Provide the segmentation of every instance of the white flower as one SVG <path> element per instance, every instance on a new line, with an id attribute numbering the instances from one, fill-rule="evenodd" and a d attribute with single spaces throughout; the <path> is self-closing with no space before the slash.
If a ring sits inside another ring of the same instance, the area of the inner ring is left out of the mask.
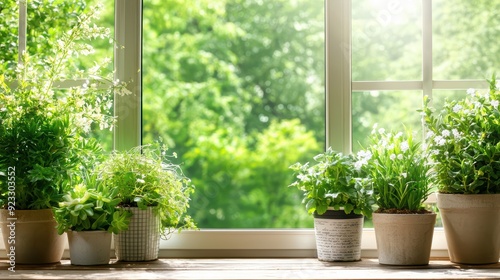
<path id="1" fill-rule="evenodd" d="M 391 160 L 395 160 L 396 159 L 396 155 L 395 154 L 391 154 L 390 157 Z"/>
<path id="2" fill-rule="evenodd" d="M 470 88 L 467 90 L 467 94 L 470 95 L 474 95 L 475 91 L 475 89 L 474 88 Z"/>
<path id="3" fill-rule="evenodd" d="M 394 138 L 399 139 L 401 136 L 402 138 L 403 133 L 402 132 L 398 132 L 394 137 Z"/>
<path id="4" fill-rule="evenodd" d="M 143 184 L 146 182 L 142 179 L 138 178 L 137 181 L 137 183 Z"/>
<path id="5" fill-rule="evenodd" d="M 401 173 L 401 175 L 403 178 L 407 178 L 407 173 Z"/>
<path id="6" fill-rule="evenodd" d="M 445 129 L 445 130 L 442 131 L 442 135 L 443 137 L 447 137 L 450 136 L 450 131 Z"/>
<path id="7" fill-rule="evenodd" d="M 380 128 L 378 131 L 379 134 L 384 134 L 385 133 L 385 129 L 384 128 Z"/>
<path id="8" fill-rule="evenodd" d="M 452 133 L 455 138 L 460 138 L 461 136 L 460 132 L 456 129 L 452 129 Z"/>
<path id="9" fill-rule="evenodd" d="M 499 102 L 498 100 L 493 100 L 492 99 L 491 104 L 496 110 L 498 108 Z"/>
<path id="10" fill-rule="evenodd" d="M 453 112 L 457 113 L 459 111 L 462 109 L 462 106 L 457 104 L 457 106 L 456 104 L 453 108 Z"/>
<path id="11" fill-rule="evenodd" d="M 405 141 L 401 143 L 400 148 L 402 151 L 403 152 L 405 152 L 409 149 L 409 145 L 407 141 Z"/>
<path id="12" fill-rule="evenodd" d="M 402 154 L 398 154 L 397 157 L 400 161 L 401 160 L 403 159 L 403 155 Z"/>
<path id="13" fill-rule="evenodd" d="M 434 140 L 437 145 L 442 146 L 446 143 L 446 140 L 441 136 L 436 136 Z"/>

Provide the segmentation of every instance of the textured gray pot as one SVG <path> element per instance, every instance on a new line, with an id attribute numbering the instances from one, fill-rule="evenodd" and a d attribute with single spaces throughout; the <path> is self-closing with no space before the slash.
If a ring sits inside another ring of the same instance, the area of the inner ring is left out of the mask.
<path id="1" fill-rule="evenodd" d="M 447 242 L 450 260 L 455 263 L 472 264 L 485 264 L 498 263 L 500 256 L 500 194 L 474 194 L 470 195 L 458 194 L 438 194 L 437 206 L 440 210 Z"/>
<path id="2" fill-rule="evenodd" d="M 429 262 L 436 216 L 436 213 L 422 214 L 393 214 L 373 213 L 373 222 L 375 231 L 377 246 L 379 263 L 390 265 L 427 265 Z"/>

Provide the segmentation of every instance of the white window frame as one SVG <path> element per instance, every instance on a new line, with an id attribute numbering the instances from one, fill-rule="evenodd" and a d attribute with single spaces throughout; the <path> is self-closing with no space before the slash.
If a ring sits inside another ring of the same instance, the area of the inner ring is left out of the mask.
<path id="1" fill-rule="evenodd" d="M 352 148 L 351 117 L 351 91 L 388 90 L 421 90 L 423 95 L 432 96 L 432 90 L 439 89 L 464 90 L 468 88 L 487 88 L 487 82 L 479 80 L 437 81 L 432 80 L 432 0 L 422 0 L 423 43 L 422 80 L 418 81 L 351 81 L 351 10 L 352 0 L 325 0 L 326 116 L 326 144 L 345 153 L 350 153 Z M 173 234 L 169 240 L 162 240 L 160 247 L 160 257 L 315 257 L 314 229 L 266 229 L 238 230 L 224 229 L 214 230 L 202 229 L 198 231 L 185 231 Z M 119 47 L 115 49 L 115 79 L 130 82 L 129 87 L 133 94 L 126 96 L 115 96 L 115 115 L 119 117 L 114 134 L 114 148 L 120 150 L 127 149 L 141 144 L 141 122 L 142 92 L 141 88 L 142 30 L 142 0 L 115 0 L 115 39 Z M 362 243 L 362 257 L 377 257 L 374 229 L 364 229 Z M 447 247 L 443 229 L 435 229 L 431 257 L 448 257 Z M 21 0 L 19 18 L 19 51 L 20 55 L 26 48 L 26 0 Z M 82 83 L 79 81 L 65 81 L 64 86 L 72 86 Z M 4 249 L 1 243 L 0 249 Z"/>

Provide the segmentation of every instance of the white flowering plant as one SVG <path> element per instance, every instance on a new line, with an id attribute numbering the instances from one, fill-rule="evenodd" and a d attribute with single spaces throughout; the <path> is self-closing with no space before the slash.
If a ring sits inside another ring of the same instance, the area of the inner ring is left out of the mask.
<path id="1" fill-rule="evenodd" d="M 347 214 L 353 213 L 357 214 L 361 214 L 369 218 L 372 216 L 374 200 L 370 186 L 361 169 L 356 167 L 356 163 L 360 161 L 353 154 L 345 155 L 329 148 L 323 153 L 319 154 L 314 157 L 316 163 L 312 165 L 296 163 L 289 167 L 296 172 L 296 180 L 288 187 L 295 187 L 302 191 L 304 195 L 303 202 L 309 214 L 313 214 L 323 215 L 330 207 L 336 210 L 343 210 Z"/>
<path id="2" fill-rule="evenodd" d="M 442 109 L 436 114 L 430 104 L 430 99 L 426 98 L 423 113 L 427 130 L 426 136 L 431 160 L 434 166 L 434 181 L 440 193 L 473 194 L 483 194 L 500 193 L 500 113 L 499 109 L 500 97 L 500 86 L 493 75 L 489 83 L 489 90 L 483 91 L 471 89 L 467 90 L 467 98 L 459 100 L 447 100 Z"/>
<path id="3" fill-rule="evenodd" d="M 427 155 L 422 148 L 420 141 L 415 140 L 411 131 L 400 132 L 396 133 L 390 132 L 386 132 L 384 128 L 377 129 L 375 125 L 370 138 L 371 141 L 366 150 L 358 152 L 359 162 L 358 167 L 364 170 L 372 184 L 374 193 L 378 207 L 377 212 L 388 213 L 413 213 L 426 212 L 423 206 L 424 201 L 426 200 L 433 190 L 431 186 L 429 178 L 430 166 L 427 161 Z"/>
<path id="4" fill-rule="evenodd" d="M 154 207 L 154 211 L 160 216 L 162 234 L 164 229 L 168 230 L 166 236 L 174 229 L 182 230 L 196 227 L 191 217 L 186 214 L 189 207 L 190 196 L 194 191 L 194 186 L 189 178 L 184 175 L 180 166 L 173 163 L 168 159 L 173 155 L 167 155 L 167 148 L 159 143 L 136 147 L 127 151 L 115 151 L 100 165 L 99 170 L 104 186 L 109 189 L 116 190 L 117 197 L 122 202 L 117 206 L 130 207 L 137 207 L 144 210 L 148 207 Z"/>
<path id="5" fill-rule="evenodd" d="M 121 94 L 129 94 L 126 83 L 112 80 L 113 71 L 107 68 L 111 59 L 96 62 L 90 69 L 80 69 L 78 61 L 94 51 L 89 43 L 93 40 L 109 38 L 110 33 L 109 29 L 97 26 L 94 21 L 98 19 L 101 6 L 87 8 L 72 22 L 68 23 L 68 30 L 57 29 L 62 32 L 53 46 L 52 55 L 48 56 L 24 52 L 19 63 L 5 63 L 0 65 L 0 122 L 0 199 L 7 203 L 11 178 L 15 178 L 16 209 L 44 209 L 56 206 L 67 189 L 72 177 L 79 172 L 81 167 L 93 152 L 99 152 L 98 143 L 90 138 L 91 129 L 112 129 L 115 120 L 111 113 L 114 93 Z M 60 83 L 71 81 L 75 86 L 63 89 Z M 13 64 L 18 66 L 13 69 L 3 69 Z M 15 176 L 9 175 L 11 170 Z M 114 47 L 111 41 L 110 48 Z"/>

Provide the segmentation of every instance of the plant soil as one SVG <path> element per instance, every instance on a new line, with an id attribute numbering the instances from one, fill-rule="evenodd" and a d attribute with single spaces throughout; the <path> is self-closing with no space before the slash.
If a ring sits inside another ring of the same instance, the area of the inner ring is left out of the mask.
<path id="1" fill-rule="evenodd" d="M 422 209 L 414 211 L 405 209 L 400 209 L 392 208 L 390 209 L 378 209 L 374 212 L 376 213 L 391 214 L 429 214 L 433 212 L 425 209 Z"/>

